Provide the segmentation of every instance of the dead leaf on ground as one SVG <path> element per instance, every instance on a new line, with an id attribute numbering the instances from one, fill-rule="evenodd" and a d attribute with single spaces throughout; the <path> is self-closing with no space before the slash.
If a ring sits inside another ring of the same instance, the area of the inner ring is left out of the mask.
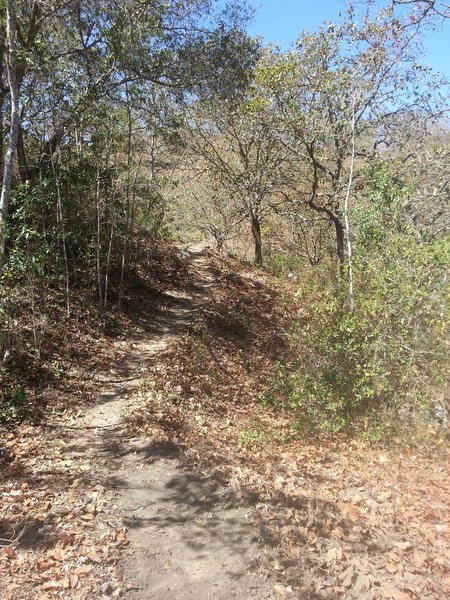
<path id="1" fill-rule="evenodd" d="M 119 543 L 123 545 L 127 545 L 128 543 L 126 532 L 126 527 L 122 528 L 116 533 L 116 539 Z"/>

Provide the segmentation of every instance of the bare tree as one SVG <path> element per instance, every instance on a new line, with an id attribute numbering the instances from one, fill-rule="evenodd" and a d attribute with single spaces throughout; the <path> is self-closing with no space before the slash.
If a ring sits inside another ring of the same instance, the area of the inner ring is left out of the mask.
<path id="1" fill-rule="evenodd" d="M 335 229 L 336 251 L 340 273 L 344 274 L 346 243 L 345 205 L 350 177 L 362 177 L 367 164 L 381 152 L 394 147 L 395 129 L 393 125 L 412 112 L 419 114 L 424 127 L 439 115 L 438 94 L 433 93 L 439 85 L 438 80 L 427 80 L 417 60 L 416 29 L 407 29 L 387 11 L 374 21 L 366 19 L 359 25 L 355 22 L 353 12 L 340 27 L 331 23 L 312 34 L 304 33 L 298 41 L 296 50 L 287 52 L 269 51 L 258 66 L 256 76 L 261 103 L 267 115 L 266 119 L 280 143 L 290 150 L 292 159 L 304 169 L 301 177 L 291 192 L 297 194 L 298 200 L 330 220 Z"/>
<path id="2" fill-rule="evenodd" d="M 240 213 L 245 214 L 249 224 L 254 246 L 254 263 L 260 265 L 263 261 L 263 246 L 261 225 L 266 213 L 277 201 L 280 191 L 285 184 L 285 174 L 284 167 L 290 152 L 274 137 L 261 116 L 252 110 L 250 99 L 246 99 L 239 105 L 231 108 L 217 102 L 213 108 L 197 112 L 192 120 L 193 124 L 191 143 L 193 150 L 201 156 L 210 170 L 221 184 L 240 206 Z"/>

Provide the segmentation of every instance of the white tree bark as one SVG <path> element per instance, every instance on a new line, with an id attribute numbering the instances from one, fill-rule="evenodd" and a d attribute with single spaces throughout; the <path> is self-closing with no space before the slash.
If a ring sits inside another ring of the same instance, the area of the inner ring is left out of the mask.
<path id="1" fill-rule="evenodd" d="M 0 201 L 0 275 L 3 269 L 5 257 L 6 223 L 8 212 L 14 161 L 17 148 L 19 120 L 19 93 L 17 81 L 16 58 L 16 23 L 14 5 L 13 0 L 6 0 L 7 48 L 7 67 L 11 109 L 10 120 L 10 131 L 8 147 L 4 164 L 4 169 Z"/>
<path id="2" fill-rule="evenodd" d="M 346 234 L 349 277 L 349 301 L 352 314 L 354 310 L 353 274 L 352 267 L 352 249 L 350 235 L 350 229 L 348 212 L 349 200 L 352 183 L 354 167 L 355 149 L 355 100 L 353 97 L 352 102 L 352 117 L 351 121 L 352 143 L 351 161 L 349 178 L 347 190 L 344 207 L 345 228 Z"/>

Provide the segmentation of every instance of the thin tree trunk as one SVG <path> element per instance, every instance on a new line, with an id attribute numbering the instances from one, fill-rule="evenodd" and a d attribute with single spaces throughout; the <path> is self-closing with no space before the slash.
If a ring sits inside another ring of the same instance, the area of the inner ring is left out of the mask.
<path id="1" fill-rule="evenodd" d="M 96 199 L 97 221 L 97 232 L 96 255 L 97 278 L 99 301 L 99 311 L 102 312 L 102 298 L 101 263 L 101 222 L 100 199 L 100 172 L 99 163 L 97 160 L 96 187 Z"/>
<path id="2" fill-rule="evenodd" d="M 27 163 L 23 132 L 22 128 L 19 123 L 18 132 L 18 138 L 17 153 L 19 172 L 22 184 L 24 184 L 31 179 L 31 173 Z"/>
<path id="3" fill-rule="evenodd" d="M 78 124 L 76 124 L 75 127 L 75 140 L 77 156 L 78 158 L 80 157 L 79 144 L 78 128 Z"/>
<path id="4" fill-rule="evenodd" d="M 4 307 L 6 318 L 6 346 L 2 361 L 5 363 L 7 361 L 11 351 L 12 331 L 10 310 L 9 299 L 9 295 L 8 292 L 5 296 L 4 304 L 2 302 L 2 308 Z"/>
<path id="5" fill-rule="evenodd" d="M 109 278 L 109 271 L 112 246 L 114 231 L 115 205 L 115 183 L 113 178 L 111 178 L 111 204 L 112 208 L 111 219 L 111 227 L 105 264 L 105 279 L 104 288 L 103 307 L 106 308 L 107 304 L 107 298 Z M 110 141 L 108 136 L 106 142 L 105 165 L 105 173 L 109 174 Z M 105 181 L 104 189 L 105 201 L 105 207 L 108 206 L 108 183 L 109 177 Z"/>
<path id="6" fill-rule="evenodd" d="M 3 88 L 3 55 L 5 51 L 5 46 L 1 44 L 0 49 L 0 172 L 3 179 L 4 161 L 4 135 L 3 110 L 4 102 L 6 95 L 7 88 Z"/>
<path id="7" fill-rule="evenodd" d="M 63 251 L 65 271 L 65 285 L 66 307 L 67 317 L 70 318 L 71 307 L 70 302 L 70 282 L 69 263 L 65 229 L 63 212 L 59 177 L 56 171 L 56 167 L 53 153 L 50 154 L 53 177 L 55 181 L 57 196 L 57 220 L 59 223 L 61 230 Z"/>
<path id="8" fill-rule="evenodd" d="M 345 238 L 344 227 L 339 217 L 337 217 L 332 219 L 335 227 L 336 235 L 336 246 L 339 265 L 339 272 L 342 278 L 344 274 L 345 254 Z"/>
<path id="9" fill-rule="evenodd" d="M 104 306 L 106 309 L 107 303 L 109 276 L 110 264 L 112 249 L 113 238 L 114 234 L 115 216 L 115 187 L 113 187 L 112 198 L 112 204 L 111 227 L 108 248 L 105 269 L 105 275 L 104 298 Z"/>
<path id="10" fill-rule="evenodd" d="M 155 242 L 153 232 L 149 228 L 148 221 L 150 220 L 146 219 L 145 230 L 146 239 L 145 244 L 146 251 L 147 257 L 147 266 L 150 270 L 150 261 L 154 254 L 154 250 Z M 150 137 L 150 166 L 149 177 L 151 189 L 153 192 L 153 183 L 155 175 L 156 157 L 155 155 L 156 151 L 156 139 L 155 134 Z"/>
<path id="11" fill-rule="evenodd" d="M 260 222 L 259 217 L 256 212 L 252 211 L 250 215 L 251 221 L 251 228 L 253 237 L 254 245 L 254 261 L 256 265 L 262 265 L 263 261 L 262 254 L 262 244 Z"/>
<path id="12" fill-rule="evenodd" d="M 7 68 L 11 102 L 10 133 L 7 153 L 5 158 L 3 178 L 0 201 L 0 275 L 3 269 L 5 258 L 6 224 L 8 214 L 10 194 L 14 161 L 17 147 L 19 120 L 19 94 L 17 80 L 16 53 L 16 26 L 14 6 L 13 0 L 6 0 L 7 32 Z"/>
<path id="13" fill-rule="evenodd" d="M 129 236 L 131 241 L 133 240 L 134 231 L 134 227 L 136 207 L 136 186 L 143 158 L 143 151 L 140 156 L 135 175 L 133 183 L 132 191 L 131 210 L 131 217 L 130 232 Z M 136 261 L 137 250 L 134 257 Z"/>
<path id="14" fill-rule="evenodd" d="M 353 282 L 352 259 L 352 249 L 350 235 L 350 229 L 348 211 L 349 200 L 352 183 L 354 166 L 355 150 L 355 101 L 353 97 L 352 102 L 352 118 L 351 122 L 352 140 L 352 149 L 350 171 L 348 184 L 344 207 L 344 212 L 347 247 L 347 252 L 349 275 L 349 295 L 350 311 L 354 313 L 354 301 Z"/>
<path id="15" fill-rule="evenodd" d="M 38 325 L 36 305 L 35 298 L 35 282 L 34 277 L 33 275 L 29 278 L 30 290 L 30 295 L 32 314 L 32 326 L 34 346 L 34 350 L 37 351 L 37 357 L 40 361 L 41 355 L 40 350 L 41 346 L 40 339 L 38 339 Z"/>
<path id="16" fill-rule="evenodd" d="M 131 205 L 130 198 L 131 168 L 131 147 L 132 125 L 132 121 L 131 108 L 129 104 L 128 91 L 128 87 L 127 85 L 126 92 L 128 104 L 127 108 L 128 122 L 127 158 L 127 173 L 126 196 L 126 218 L 125 231 L 122 255 L 120 281 L 118 304 L 120 307 L 123 297 L 124 283 L 125 273 L 127 265 L 128 255 L 128 241 L 130 225 L 130 209 Z"/>

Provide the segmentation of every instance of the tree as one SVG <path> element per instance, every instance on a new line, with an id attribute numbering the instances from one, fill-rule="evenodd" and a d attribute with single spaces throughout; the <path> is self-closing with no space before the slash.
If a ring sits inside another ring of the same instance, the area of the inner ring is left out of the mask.
<path id="1" fill-rule="evenodd" d="M 388 12 L 382 12 L 376 20 L 365 19 L 362 25 L 357 25 L 351 8 L 345 23 L 339 27 L 332 24 L 322 26 L 319 32 L 312 34 L 304 33 L 297 42 L 295 50 L 282 53 L 275 49 L 269 50 L 257 68 L 256 79 L 262 105 L 268 115 L 266 122 L 271 123 L 273 134 L 290 151 L 291 155 L 306 171 L 304 178 L 293 191 L 299 200 L 328 218 L 335 228 L 336 252 L 342 274 L 345 260 L 345 235 L 343 204 L 348 186 L 353 144 L 355 139 L 355 184 L 363 178 L 365 165 L 380 152 L 386 152 L 394 147 L 395 129 L 392 125 L 403 116 L 413 112 L 419 114 L 425 126 L 439 115 L 432 92 L 438 87 L 437 81 L 424 81 L 425 70 L 416 61 L 417 43 L 416 32 L 405 29 L 399 19 L 391 19 Z"/>
<path id="2" fill-rule="evenodd" d="M 254 261 L 259 265 L 263 263 L 261 224 L 268 209 L 280 200 L 279 194 L 284 186 L 286 173 L 284 169 L 290 152 L 276 139 L 253 104 L 251 95 L 238 104 L 230 106 L 227 102 L 220 102 L 217 98 L 214 105 L 201 108 L 191 115 L 192 133 L 191 144 L 193 149 L 203 160 L 214 175 L 215 180 L 226 188 L 228 192 L 240 206 L 240 214 L 245 215 L 249 224 L 254 246 Z"/>
<path id="3" fill-rule="evenodd" d="M 390 0 L 389 6 L 392 11 L 398 9 L 402 10 L 405 6 L 409 11 L 408 18 L 408 24 L 414 26 L 424 23 L 430 22 L 441 22 L 446 19 L 450 18 L 450 6 L 443 0 Z M 374 0 L 368 0 L 368 4 L 370 8 L 374 3 Z"/>
<path id="4" fill-rule="evenodd" d="M 241 223 L 247 218 L 242 209 L 242 205 L 217 176 L 201 158 L 192 153 L 186 153 L 185 162 L 179 175 L 179 181 L 174 193 L 176 200 L 176 211 L 180 229 L 184 232 L 189 232 L 197 230 L 213 239 L 217 250 L 221 251 L 225 243 L 238 236 L 238 229 Z"/>
<path id="5" fill-rule="evenodd" d="M 8 4 L 8 21 L 14 45 L 8 44 L 8 55 L 17 60 L 14 69 L 8 67 L 10 74 L 15 76 L 14 93 L 2 94 L 2 105 L 9 103 L 11 115 L 11 151 L 7 155 L 3 185 L 0 231 L 0 247 L 4 248 L 4 229 L 8 215 L 8 188 L 11 184 L 14 158 L 17 149 L 20 177 L 23 184 L 35 185 L 55 162 L 53 155 L 63 147 L 70 156 L 72 139 L 80 150 L 84 135 L 90 136 L 90 124 L 98 120 L 97 108 L 106 100 L 115 111 L 127 85 L 142 87 L 150 83 L 157 87 L 180 109 L 183 93 L 193 94 L 216 84 L 220 76 L 226 81 L 232 81 L 239 61 L 240 27 L 246 18 L 246 11 L 233 6 L 227 11 L 213 11 L 214 2 L 207 0 L 170 0 L 165 3 L 135 0 L 125 3 L 112 3 L 101 0 L 86 2 L 78 0 L 60 1 L 26 0 L 20 4 L 11 0 Z M 207 47 L 216 65 L 227 65 L 221 74 L 204 69 L 199 58 L 199 49 Z M 215 45 L 221 45 L 221 54 L 214 51 Z M 10 28 L 14 25 L 17 37 Z M 16 7 L 16 20 L 13 13 Z"/>
<path id="6" fill-rule="evenodd" d="M 14 161 L 17 148 L 17 144 L 19 127 L 19 91 L 17 77 L 16 44 L 16 22 L 15 9 L 13 0 L 6 0 L 7 46 L 6 50 L 7 58 L 7 67 L 10 97 L 10 128 L 8 148 L 5 159 L 0 201 L 0 276 L 3 270 L 5 256 L 6 226 L 9 204 Z"/>

